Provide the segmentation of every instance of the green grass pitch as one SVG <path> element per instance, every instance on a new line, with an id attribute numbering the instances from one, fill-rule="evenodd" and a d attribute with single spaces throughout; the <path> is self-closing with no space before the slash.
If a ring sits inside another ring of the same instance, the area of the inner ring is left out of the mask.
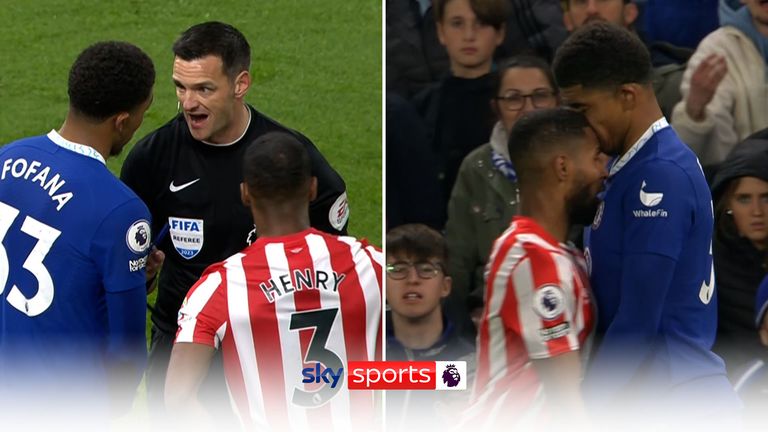
<path id="1" fill-rule="evenodd" d="M 171 78 L 172 54 L 170 47 L 180 32 L 193 24 L 209 20 L 219 20 L 233 24 L 245 34 L 252 47 L 252 68 L 253 84 L 246 99 L 262 112 L 308 136 L 347 181 L 351 210 L 350 233 L 381 245 L 381 3 L 373 1 L 324 1 L 302 0 L 260 1 L 131 0 L 125 1 L 33 0 L 29 2 L 4 2 L 0 11 L 3 24 L 0 31 L 0 145 L 22 137 L 47 133 L 50 129 L 60 127 L 67 109 L 66 83 L 68 70 L 78 53 L 95 41 L 112 39 L 129 41 L 143 48 L 155 62 L 157 73 L 154 102 L 131 144 L 171 118 L 176 113 L 176 100 Z M 110 169 L 117 174 L 130 145 L 121 155 L 108 161 Z"/>
<path id="2" fill-rule="evenodd" d="M 125 40 L 138 45 L 153 58 L 157 72 L 154 102 L 131 143 L 121 155 L 108 161 L 109 168 L 117 175 L 131 144 L 170 119 L 176 112 L 175 91 L 171 80 L 172 44 L 181 31 L 196 23 L 211 20 L 219 20 L 232 24 L 245 34 L 252 48 L 252 86 L 246 99 L 260 111 L 308 136 L 346 181 L 351 208 L 350 233 L 382 245 L 382 153 L 381 138 L 382 112 L 381 1 L 311 0 L 250 1 L 240 0 L 133 0 L 111 1 L 66 0 L 32 0 L 28 1 L 3 1 L 0 10 L 0 119 L 0 145 L 28 136 L 44 134 L 62 124 L 67 108 L 66 86 L 68 70 L 78 53 L 90 44 L 102 40 Z"/>

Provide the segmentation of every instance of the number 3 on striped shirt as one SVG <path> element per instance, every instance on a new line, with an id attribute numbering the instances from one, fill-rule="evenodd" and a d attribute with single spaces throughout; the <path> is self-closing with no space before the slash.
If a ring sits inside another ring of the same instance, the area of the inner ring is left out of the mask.
<path id="1" fill-rule="evenodd" d="M 305 357 L 304 363 L 310 363 L 315 362 L 323 364 L 326 368 L 337 370 L 344 367 L 343 361 L 333 352 L 325 348 L 336 316 L 339 308 L 332 308 L 292 313 L 289 330 L 298 330 L 310 328 L 316 328 Z M 338 385 L 333 389 L 330 384 L 325 384 L 319 390 L 308 392 L 295 387 L 292 399 L 294 404 L 304 407 L 316 407 L 323 404 L 336 395 L 342 386 Z"/>

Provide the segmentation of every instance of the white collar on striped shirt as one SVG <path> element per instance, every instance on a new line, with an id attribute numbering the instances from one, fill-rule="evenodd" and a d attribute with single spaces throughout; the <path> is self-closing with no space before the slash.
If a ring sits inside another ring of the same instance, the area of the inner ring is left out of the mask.
<path id="1" fill-rule="evenodd" d="M 669 126 L 667 119 L 663 117 L 651 124 L 651 125 L 638 140 L 635 144 L 633 144 L 627 152 L 620 158 L 614 162 L 610 169 L 609 177 L 612 177 L 622 168 L 639 152 L 655 133 L 664 128 Z"/>
<path id="2" fill-rule="evenodd" d="M 52 130 L 46 135 L 50 140 L 59 146 L 82 155 L 95 159 L 106 165 L 106 162 L 102 155 L 92 147 L 85 145 L 72 142 L 65 139 L 55 130 Z"/>

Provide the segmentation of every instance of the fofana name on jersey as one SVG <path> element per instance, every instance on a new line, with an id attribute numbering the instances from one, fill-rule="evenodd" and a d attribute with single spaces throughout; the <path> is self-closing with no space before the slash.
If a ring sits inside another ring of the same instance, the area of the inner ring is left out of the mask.
<path id="1" fill-rule="evenodd" d="M 37 184 L 48 193 L 52 201 L 58 201 L 56 208 L 59 212 L 64 206 L 74 195 L 72 192 L 66 192 L 56 193 L 64 186 L 66 182 L 58 173 L 54 173 L 53 177 L 48 178 L 51 173 L 51 167 L 45 166 L 41 169 L 42 163 L 38 161 L 28 162 L 26 159 L 21 158 L 17 159 L 8 159 L 3 162 L 2 173 L 0 176 L 0 180 L 5 180 L 9 174 L 14 178 L 27 180 Z"/>

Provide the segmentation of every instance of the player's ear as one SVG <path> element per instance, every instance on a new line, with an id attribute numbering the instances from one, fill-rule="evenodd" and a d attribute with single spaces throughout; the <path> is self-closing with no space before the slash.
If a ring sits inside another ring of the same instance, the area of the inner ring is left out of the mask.
<path id="1" fill-rule="evenodd" d="M 310 201 L 314 201 L 316 199 L 317 195 L 317 177 L 313 176 L 312 176 L 310 180 Z"/>
<path id="2" fill-rule="evenodd" d="M 569 177 L 570 170 L 569 159 L 564 155 L 562 154 L 555 157 L 552 162 L 555 174 L 559 182 L 565 181 Z"/>
<path id="3" fill-rule="evenodd" d="M 245 207 L 250 207 L 251 202 L 251 199 L 247 186 L 244 182 L 240 182 L 240 193 L 241 201 Z"/>
<path id="4" fill-rule="evenodd" d="M 250 87 L 251 83 L 251 79 L 250 75 L 248 71 L 242 71 L 237 76 L 234 81 L 235 97 L 239 99 L 244 97 Z"/>
<path id="5" fill-rule="evenodd" d="M 122 133 L 126 127 L 128 119 L 130 118 L 130 114 L 127 112 L 121 112 L 114 116 L 114 127 L 116 131 Z"/>
<path id="6" fill-rule="evenodd" d="M 635 108 L 637 101 L 638 92 L 639 88 L 637 84 L 624 84 L 619 87 L 619 96 L 621 101 L 622 107 L 624 111 L 629 111 Z"/>

